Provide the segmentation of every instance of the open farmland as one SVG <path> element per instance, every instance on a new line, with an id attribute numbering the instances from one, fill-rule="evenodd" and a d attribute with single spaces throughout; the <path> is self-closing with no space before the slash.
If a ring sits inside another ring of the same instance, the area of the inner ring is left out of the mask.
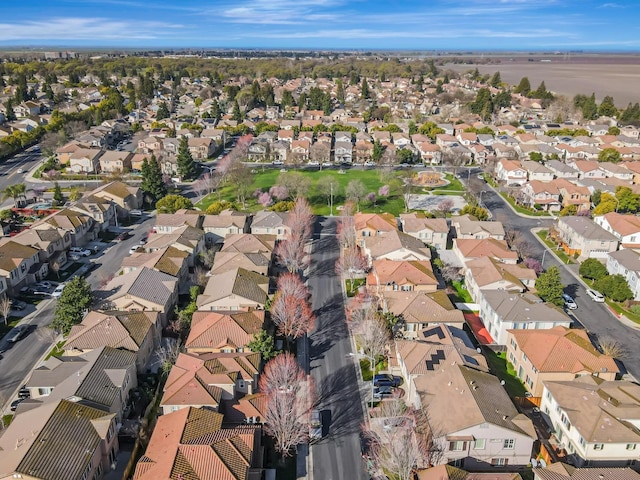
<path id="1" fill-rule="evenodd" d="M 640 102 L 640 92 L 637 87 L 640 82 L 640 64 L 635 64 L 621 60 L 621 63 L 607 63 L 578 57 L 574 60 L 567 60 L 561 57 L 547 62 L 536 61 L 532 62 L 519 60 L 512 62 L 505 59 L 499 64 L 477 65 L 479 72 L 492 74 L 499 70 L 502 80 L 513 85 L 517 85 L 522 77 L 527 76 L 534 90 L 543 80 L 549 90 L 572 97 L 579 93 L 590 95 L 594 91 L 599 102 L 604 96 L 609 95 L 613 97 L 618 107 L 626 107 L 629 102 Z M 459 72 L 463 72 L 474 69 L 476 65 L 448 64 L 444 67 Z"/>

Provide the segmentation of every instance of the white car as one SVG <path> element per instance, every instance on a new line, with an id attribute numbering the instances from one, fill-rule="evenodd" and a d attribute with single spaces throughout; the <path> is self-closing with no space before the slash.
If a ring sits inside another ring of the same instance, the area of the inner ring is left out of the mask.
<path id="1" fill-rule="evenodd" d="M 587 294 L 594 302 L 599 303 L 603 303 L 605 302 L 605 298 L 603 294 L 595 290 L 591 289 L 586 289 Z"/>
<path id="2" fill-rule="evenodd" d="M 25 171 L 21 168 L 20 167 L 17 171 L 18 174 L 23 174 L 24 172 Z"/>
<path id="3" fill-rule="evenodd" d="M 129 253 L 130 255 L 134 253 L 140 248 L 142 248 L 142 245 L 138 244 L 139 245 L 134 245 L 134 246 L 130 248 Z"/>
<path id="4" fill-rule="evenodd" d="M 78 247 L 71 247 L 69 251 L 72 254 L 78 255 L 80 256 L 87 257 L 91 255 L 93 253 L 89 250 Z"/>
<path id="5" fill-rule="evenodd" d="M 562 297 L 564 301 L 566 308 L 570 310 L 574 310 L 578 308 L 578 307 L 573 298 L 567 294 L 563 294 Z"/>
<path id="6" fill-rule="evenodd" d="M 53 298 L 57 298 L 61 297 L 63 291 L 65 287 L 65 285 L 66 284 L 62 283 L 58 285 L 51 294 L 52 299 Z"/>

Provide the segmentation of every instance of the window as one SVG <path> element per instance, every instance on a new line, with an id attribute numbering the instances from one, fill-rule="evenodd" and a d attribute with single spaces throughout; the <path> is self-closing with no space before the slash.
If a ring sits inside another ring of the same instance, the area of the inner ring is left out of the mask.
<path id="1" fill-rule="evenodd" d="M 474 444 L 474 449 L 477 450 L 481 450 L 485 449 L 485 445 L 486 441 L 485 439 L 475 439 Z"/>
<path id="2" fill-rule="evenodd" d="M 586 447 L 586 443 L 585 439 L 581 436 L 580 435 L 579 442 L 579 443 L 583 448 Z"/>
<path id="3" fill-rule="evenodd" d="M 636 448 L 636 444 L 634 443 L 630 443 L 632 444 L 627 444 L 626 446 L 626 450 L 635 450 Z"/>
<path id="4" fill-rule="evenodd" d="M 515 439 L 505 439 L 503 443 L 503 448 L 506 449 L 514 449 L 515 443 Z"/>
<path id="5" fill-rule="evenodd" d="M 46 396 L 50 395 L 53 389 L 54 388 L 48 387 L 42 387 L 44 388 L 39 388 L 38 391 L 39 396 Z"/>
<path id="6" fill-rule="evenodd" d="M 603 450 L 604 444 L 600 443 L 597 443 L 593 445 L 594 450 Z"/>
<path id="7" fill-rule="evenodd" d="M 504 466 L 508 465 L 508 459 L 506 458 L 492 458 L 491 461 L 491 465 L 494 466 Z"/>
<path id="8" fill-rule="evenodd" d="M 462 451 L 466 450 L 466 442 L 464 441 L 453 441 L 449 443 L 449 451 Z"/>

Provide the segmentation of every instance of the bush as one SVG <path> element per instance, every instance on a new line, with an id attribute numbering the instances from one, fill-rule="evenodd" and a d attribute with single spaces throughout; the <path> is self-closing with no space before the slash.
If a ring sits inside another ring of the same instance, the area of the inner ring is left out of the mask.
<path id="1" fill-rule="evenodd" d="M 290 211 L 293 207 L 295 203 L 296 202 L 290 201 L 279 201 L 269 208 L 269 210 L 276 212 L 286 212 Z"/>
<path id="2" fill-rule="evenodd" d="M 595 282 L 595 288 L 603 293 L 607 297 L 617 302 L 622 302 L 633 298 L 633 294 L 629 287 L 627 282 L 623 276 L 619 274 L 614 275 L 608 275 Z"/>
<path id="3" fill-rule="evenodd" d="M 630 307 L 630 311 L 635 314 L 638 315 L 640 315 L 640 304 L 635 304 Z"/>
<path id="4" fill-rule="evenodd" d="M 217 215 L 224 210 L 229 209 L 235 209 L 235 204 L 225 200 L 217 201 L 211 204 L 206 210 L 206 214 L 211 215 Z"/>
<path id="5" fill-rule="evenodd" d="M 601 262 L 594 258 L 589 258 L 580 265 L 579 272 L 580 275 L 585 278 L 595 280 L 599 280 L 608 275 L 607 269 Z"/>

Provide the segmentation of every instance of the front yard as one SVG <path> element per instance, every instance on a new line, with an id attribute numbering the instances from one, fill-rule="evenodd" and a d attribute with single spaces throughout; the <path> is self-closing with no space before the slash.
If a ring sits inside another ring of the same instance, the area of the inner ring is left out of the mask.
<path id="1" fill-rule="evenodd" d="M 500 192 L 500 194 L 513 208 L 516 212 L 526 215 L 533 216 L 546 217 L 550 216 L 548 212 L 544 211 L 538 211 L 533 209 L 529 209 L 516 204 L 515 200 L 510 195 L 505 192 Z"/>
<path id="2" fill-rule="evenodd" d="M 548 239 L 548 230 L 539 230 L 536 234 L 544 243 L 550 249 L 560 258 L 563 263 L 568 264 L 573 264 L 576 262 L 570 257 L 560 248 L 552 241 Z"/>

